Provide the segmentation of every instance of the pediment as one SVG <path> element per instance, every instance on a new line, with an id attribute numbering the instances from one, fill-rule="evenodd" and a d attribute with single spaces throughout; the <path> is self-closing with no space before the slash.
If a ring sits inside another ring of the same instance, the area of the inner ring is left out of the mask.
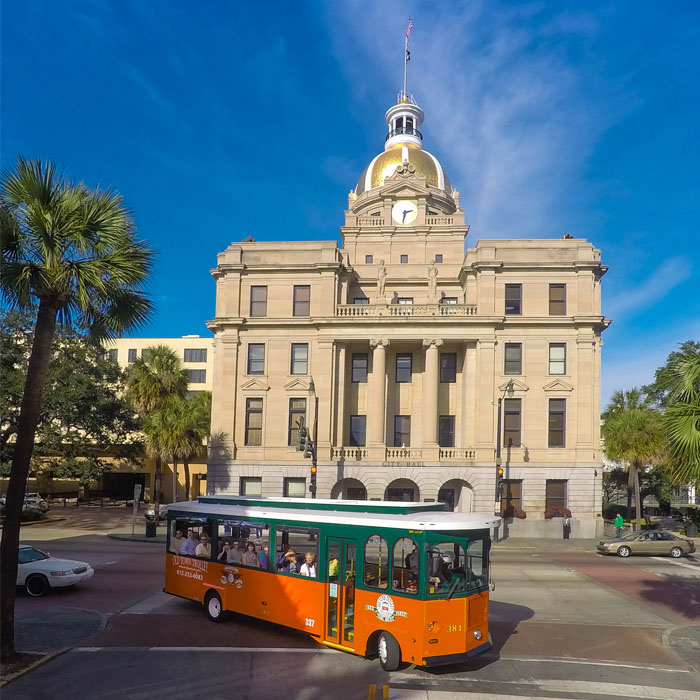
<path id="1" fill-rule="evenodd" d="M 529 386 L 520 381 L 516 379 L 512 379 L 499 386 L 499 390 L 502 392 L 508 393 L 509 388 L 514 392 L 524 392 L 529 390 Z"/>
<path id="2" fill-rule="evenodd" d="M 257 378 L 253 378 L 244 383 L 240 386 L 241 390 L 245 392 L 254 392 L 267 391 L 271 388 L 267 383 Z"/>
<path id="3" fill-rule="evenodd" d="M 574 387 L 568 383 L 560 379 L 557 379 L 544 386 L 544 391 L 573 391 Z"/>
<path id="4" fill-rule="evenodd" d="M 418 195 L 425 195 L 429 194 L 429 190 L 423 178 L 416 180 L 408 180 L 404 177 L 400 176 L 394 176 L 386 179 L 381 191 L 381 196 L 393 195 L 399 197 L 414 197 Z"/>
<path id="5" fill-rule="evenodd" d="M 286 391 L 310 391 L 311 386 L 310 381 L 299 378 L 295 378 L 283 386 Z"/>

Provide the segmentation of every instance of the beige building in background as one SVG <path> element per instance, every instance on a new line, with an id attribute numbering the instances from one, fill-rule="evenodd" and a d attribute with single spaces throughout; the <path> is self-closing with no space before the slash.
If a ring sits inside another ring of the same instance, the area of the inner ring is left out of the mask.
<path id="1" fill-rule="evenodd" d="M 212 442 L 207 477 L 207 491 L 309 497 L 310 461 L 294 448 L 299 417 L 317 434 L 318 497 L 445 501 L 457 510 L 492 512 L 509 505 L 528 514 L 508 525 L 510 533 L 561 536 L 561 520 L 545 521 L 545 508 L 559 504 L 572 510 L 573 536 L 594 536 L 601 522 L 601 451 L 599 430 L 601 333 L 609 323 L 601 316 L 600 283 L 605 270 L 598 250 L 584 239 L 538 240 L 482 240 L 464 250 L 468 229 L 458 195 L 437 159 L 421 147 L 423 113 L 411 96 L 401 95 L 385 116 L 389 131 L 383 152 L 373 159 L 349 196 L 340 249 L 335 241 L 233 243 L 217 257 L 215 318 L 207 324 L 214 334 Z M 502 459 L 505 480 L 503 501 L 496 501 L 496 452 L 499 398 L 502 402 Z"/>
<path id="2" fill-rule="evenodd" d="M 162 338 L 121 338 L 109 340 L 104 343 L 105 352 L 119 364 L 122 369 L 126 369 L 132 361 L 142 357 L 143 350 L 151 346 L 165 345 L 175 352 L 189 376 L 188 392 L 205 391 L 212 391 L 213 363 L 213 340 L 211 336 L 187 335 L 182 337 Z M 202 458 L 189 464 L 191 480 L 189 493 L 185 494 L 185 477 L 182 463 L 178 464 L 177 492 L 177 500 L 174 496 L 172 464 L 164 463 L 162 469 L 161 486 L 164 502 L 194 498 L 206 492 L 206 482 L 207 468 L 206 462 Z M 141 465 L 136 465 L 128 460 L 118 460 L 114 462 L 113 471 L 108 473 L 103 481 L 105 488 L 114 483 L 119 488 L 121 481 L 130 481 L 128 487 L 122 487 L 123 492 L 133 491 L 133 483 L 142 483 L 149 498 L 153 497 L 154 460 L 143 456 Z"/>

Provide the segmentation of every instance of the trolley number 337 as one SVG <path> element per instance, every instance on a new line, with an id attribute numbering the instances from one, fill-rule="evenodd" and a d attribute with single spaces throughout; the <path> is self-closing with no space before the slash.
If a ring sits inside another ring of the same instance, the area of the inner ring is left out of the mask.
<path id="1" fill-rule="evenodd" d="M 315 619 L 305 618 L 305 626 L 313 628 L 315 624 Z"/>

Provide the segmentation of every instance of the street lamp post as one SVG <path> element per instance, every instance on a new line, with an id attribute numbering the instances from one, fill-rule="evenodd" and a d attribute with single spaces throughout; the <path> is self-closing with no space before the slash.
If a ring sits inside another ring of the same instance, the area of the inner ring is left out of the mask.
<path id="1" fill-rule="evenodd" d="M 496 465 L 496 476 L 495 501 L 499 503 L 501 496 L 501 484 L 499 483 L 503 474 L 501 453 L 502 441 L 502 406 L 506 393 L 512 393 L 513 389 L 513 381 L 511 378 L 504 388 L 502 395 L 498 398 L 497 405 L 498 410 L 497 419 L 496 455 L 495 459 Z"/>

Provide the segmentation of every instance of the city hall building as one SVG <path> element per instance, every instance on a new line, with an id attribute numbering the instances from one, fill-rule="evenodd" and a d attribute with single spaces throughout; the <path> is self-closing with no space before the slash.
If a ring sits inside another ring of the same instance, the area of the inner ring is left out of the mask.
<path id="1" fill-rule="evenodd" d="M 457 510 L 516 514 L 507 527 L 511 535 L 561 536 L 561 519 L 545 520 L 545 511 L 556 504 L 572 510 L 573 536 L 594 536 L 601 523 L 600 366 L 601 334 L 608 322 L 601 314 L 601 279 L 606 270 L 598 250 L 582 238 L 482 240 L 465 248 L 468 229 L 458 195 L 438 159 L 423 148 L 420 126 L 425 115 L 410 95 L 403 93 L 385 115 L 388 131 L 383 152 L 371 161 L 350 194 L 339 247 L 335 241 L 263 242 L 247 239 L 220 252 L 213 274 L 216 281 L 216 312 L 208 325 L 213 333 L 213 412 L 207 491 L 310 498 L 310 462 L 296 448 L 298 425 L 303 421 L 317 441 L 317 498 L 442 501 Z M 497 500 L 497 453 L 504 469 L 503 499 Z"/>

